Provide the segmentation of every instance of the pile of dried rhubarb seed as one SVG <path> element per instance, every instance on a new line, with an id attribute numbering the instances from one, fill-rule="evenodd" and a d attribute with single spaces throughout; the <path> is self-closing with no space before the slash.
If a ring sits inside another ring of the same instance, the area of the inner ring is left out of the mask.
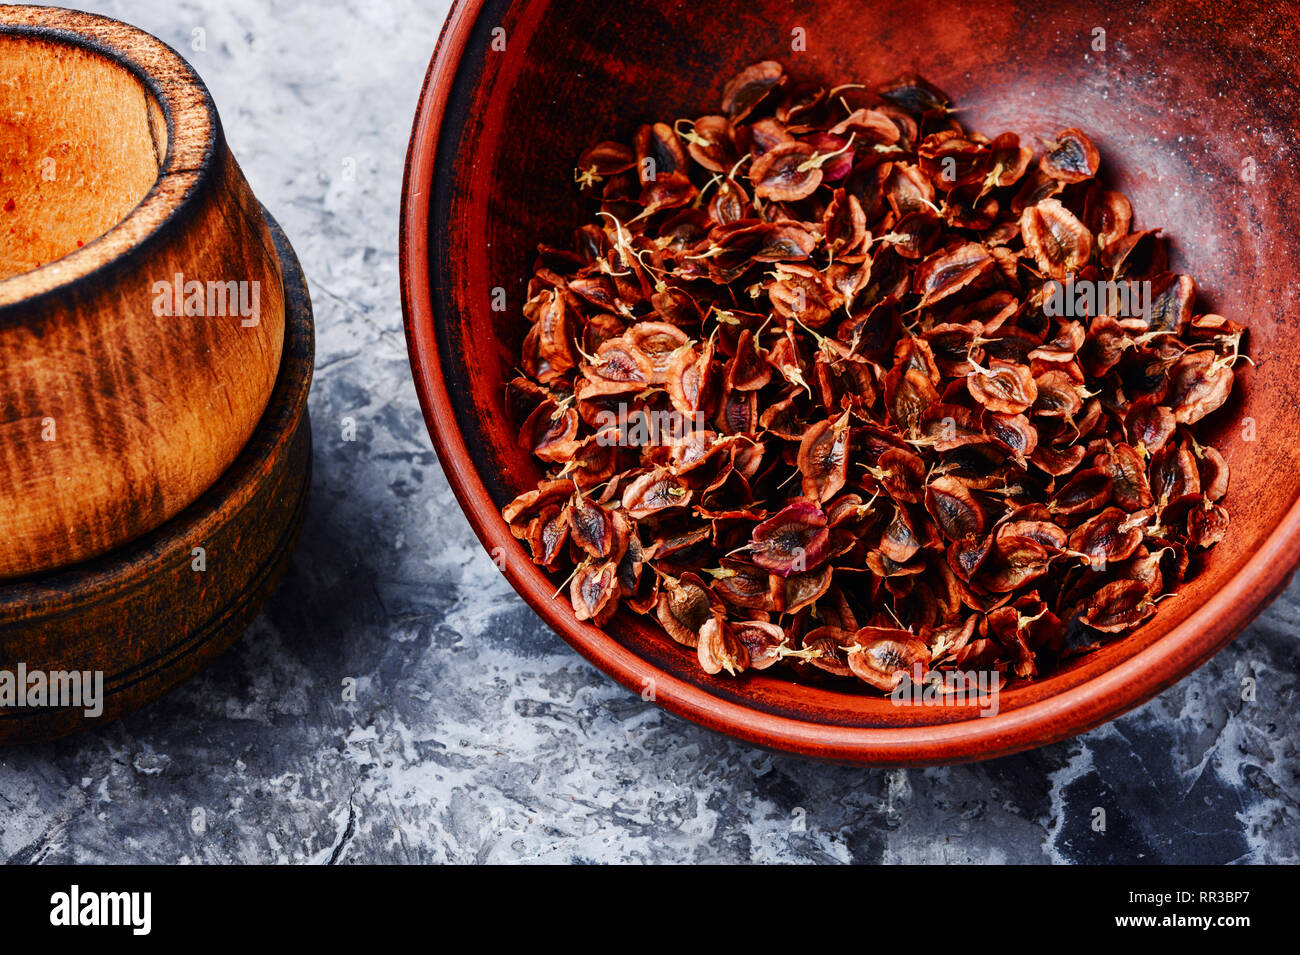
<path id="1" fill-rule="evenodd" d="M 620 606 L 652 616 L 713 675 L 786 665 L 797 679 L 822 671 L 890 690 L 915 673 L 991 670 L 1028 679 L 1139 625 L 1196 570 L 1198 556 L 1225 536 L 1228 469 L 1221 453 L 1196 439 L 1196 424 L 1229 397 L 1245 329 L 1219 315 L 1198 313 L 1193 278 L 1170 273 L 1160 230 L 1133 231 L 1129 200 L 1098 183 L 1099 153 L 1084 131 L 1067 128 L 1037 154 L 1012 132 L 991 139 L 963 128 L 945 94 L 911 74 L 875 90 L 852 84 L 830 89 L 788 77 L 778 62 L 751 65 L 726 86 L 719 114 L 641 126 L 630 144 L 603 141 L 580 156 L 574 179 L 598 208 L 568 248 L 541 246 L 524 311 L 528 331 L 507 400 L 520 425 L 519 440 L 544 466 L 544 480 L 503 509 L 510 527 L 569 594 L 576 617 L 603 625 Z"/>

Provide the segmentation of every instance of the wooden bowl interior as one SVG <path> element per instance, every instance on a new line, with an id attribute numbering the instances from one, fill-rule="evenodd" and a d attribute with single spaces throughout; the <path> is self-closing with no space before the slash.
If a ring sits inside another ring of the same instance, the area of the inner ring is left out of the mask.
<path id="1" fill-rule="evenodd" d="M 1137 228 L 1160 226 L 1171 239 L 1172 268 L 1196 277 L 1202 308 L 1248 323 L 1254 370 L 1241 366 L 1238 392 L 1206 429 L 1231 464 L 1231 535 L 1213 553 L 1206 569 L 1144 627 L 1047 678 L 1002 693 L 1003 714 L 1096 678 L 1171 633 L 1209 598 L 1227 587 L 1258 603 L 1268 597 L 1234 578 L 1296 501 L 1300 487 L 1294 409 L 1300 405 L 1300 358 L 1293 265 L 1300 257 L 1300 222 L 1284 187 L 1300 165 L 1293 32 L 1263 5 L 1138 3 L 1117 20 L 1114 6 L 1100 2 L 1015 4 L 893 0 L 836 0 L 806 5 L 773 0 L 667 5 L 658 0 L 486 2 L 462 57 L 443 124 L 430 220 L 435 306 L 449 319 L 437 329 L 443 376 L 475 470 L 496 507 L 535 484 L 539 471 L 514 442 L 516 427 L 503 408 L 504 381 L 513 376 L 524 326 L 520 311 L 538 242 L 563 245 L 591 212 L 572 184 L 576 157 L 584 147 L 605 137 L 628 141 L 639 123 L 717 112 L 722 85 L 740 67 L 764 58 L 780 59 L 791 72 L 823 82 L 878 82 L 914 67 L 953 96 L 967 125 L 990 135 L 1010 129 L 1032 140 L 1076 124 L 1092 134 L 1103 156 L 1104 179 L 1131 197 Z M 974 718 L 973 708 L 897 707 L 848 683 L 804 687 L 765 673 L 734 680 L 706 677 L 688 652 L 642 620 L 622 612 L 606 629 L 629 652 L 709 693 L 765 712 L 840 726 L 875 727 L 946 723 Z M 518 546 L 509 553 L 525 593 L 539 608 L 554 589 Z M 492 288 L 507 289 L 507 312 L 488 311 Z M 806 52 L 790 51 L 798 28 L 806 39 Z M 1105 51 L 1094 50 L 1096 27 L 1105 30 Z"/>
<path id="2" fill-rule="evenodd" d="M 167 131 L 160 103 L 132 72 L 108 56 L 80 47 L 14 34 L 0 34 L 0 195 L 0 279 L 31 270 L 60 257 L 98 237 L 122 220 L 144 197 L 156 181 L 167 146 Z"/>

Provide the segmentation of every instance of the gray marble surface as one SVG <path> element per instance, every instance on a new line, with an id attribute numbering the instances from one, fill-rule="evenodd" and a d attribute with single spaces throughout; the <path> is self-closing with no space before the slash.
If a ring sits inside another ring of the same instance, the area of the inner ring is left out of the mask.
<path id="1" fill-rule="evenodd" d="M 241 643 L 197 679 L 133 717 L 54 744 L 0 750 L 0 858 L 12 862 L 509 862 L 711 861 L 1006 862 L 1300 862 L 1300 761 L 1296 740 L 1298 587 L 1292 587 L 1249 631 L 1205 667 L 1142 708 L 1079 739 L 994 762 L 916 771 L 878 771 L 827 766 L 746 747 L 669 716 L 625 691 L 580 659 L 514 595 L 471 534 L 432 452 L 409 375 L 398 294 L 397 227 L 402 164 L 411 116 L 447 3 L 394 0 L 328 2 L 142 0 L 91 5 L 163 37 L 190 59 L 213 91 L 231 145 L 255 191 L 286 228 L 308 276 L 317 318 L 317 367 L 311 404 L 316 452 L 311 511 L 289 578 Z M 1257 680 L 1256 702 L 1240 700 L 1246 676 Z M 356 420 L 357 441 L 341 440 L 344 418 Z M 356 678 L 357 702 L 343 701 L 342 683 Z M 1095 806 L 1106 809 L 1106 831 L 1092 829 Z"/>

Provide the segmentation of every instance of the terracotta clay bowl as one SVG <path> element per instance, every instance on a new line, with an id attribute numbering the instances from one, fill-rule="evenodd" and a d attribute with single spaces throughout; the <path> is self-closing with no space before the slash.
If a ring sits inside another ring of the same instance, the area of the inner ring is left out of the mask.
<path id="1" fill-rule="evenodd" d="M 0 581 L 42 573 L 110 552 L 156 528 L 191 504 L 229 468 L 253 434 L 276 382 L 284 336 L 284 306 L 279 265 L 263 213 L 225 143 L 216 111 L 204 85 L 180 56 L 156 38 L 112 19 L 52 8 L 0 5 Z"/>
<path id="2" fill-rule="evenodd" d="M 1289 16 L 1271 5 L 1149 2 L 1117 8 L 1106 2 L 1037 3 L 841 0 L 795 5 L 777 0 L 698 4 L 643 0 L 612 4 L 599 0 L 462 1 L 455 5 L 429 69 L 410 144 L 402 222 L 403 288 L 410 355 L 427 423 L 454 490 L 485 546 L 504 557 L 504 574 L 537 612 L 584 656 L 635 692 L 653 688 L 655 700 L 674 713 L 756 744 L 838 760 L 887 764 L 930 764 L 997 756 L 1055 741 L 1098 725 L 1160 692 L 1222 648 L 1285 586 L 1300 558 L 1300 447 L 1295 440 L 1300 394 L 1300 352 L 1293 263 L 1300 260 L 1300 216 L 1285 196 L 1299 166 L 1300 43 Z M 1106 179 L 1131 197 L 1139 227 L 1161 226 L 1172 239 L 1172 268 L 1196 275 L 1204 307 L 1249 323 L 1255 370 L 1242 367 L 1237 394 L 1207 430 L 1231 463 L 1231 535 L 1214 550 L 1205 570 L 1145 626 L 1047 678 L 1003 690 L 997 716 L 979 717 L 974 707 L 899 706 L 851 686 L 799 685 L 767 671 L 737 679 L 705 677 L 690 653 L 639 618 L 621 612 L 602 630 L 576 622 L 566 602 L 508 532 L 498 508 L 537 480 L 537 469 L 517 447 L 502 395 L 522 338 L 520 311 L 537 243 L 564 244 L 588 211 L 574 191 L 573 169 L 580 150 L 601 138 L 629 139 L 640 122 L 716 111 L 723 82 L 746 64 L 771 57 L 813 80 L 880 82 L 913 67 L 953 95 L 969 128 L 1044 137 L 1076 124 L 1090 132 L 1101 150 Z M 489 310 L 493 287 L 506 289 L 507 312 Z M 793 30 L 803 28 L 807 52 L 791 53 Z"/>

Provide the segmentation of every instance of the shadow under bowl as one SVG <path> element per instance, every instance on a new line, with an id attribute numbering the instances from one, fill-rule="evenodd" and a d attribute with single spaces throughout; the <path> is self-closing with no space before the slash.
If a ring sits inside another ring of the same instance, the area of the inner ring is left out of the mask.
<path id="1" fill-rule="evenodd" d="M 1270 5 L 1140 2 L 1119 8 L 1105 2 L 1038 3 L 836 0 L 807 5 L 769 0 L 704 4 L 575 0 L 464 0 L 455 4 L 430 66 L 410 143 L 402 216 L 402 280 L 409 349 L 427 424 L 452 486 L 484 546 L 503 556 L 505 576 L 542 617 L 585 657 L 626 686 L 684 717 L 753 743 L 835 760 L 893 765 L 941 763 L 993 757 L 1067 738 L 1136 706 L 1199 666 L 1243 629 L 1286 584 L 1300 559 L 1300 452 L 1296 440 L 1300 374 L 1293 263 L 1300 260 L 1300 220 L 1285 195 L 1300 165 L 1298 38 L 1290 15 Z M 993 135 L 1008 129 L 1038 146 L 1069 125 L 1086 129 L 1102 152 L 1104 181 L 1131 197 L 1137 228 L 1161 227 L 1171 240 L 1171 268 L 1196 277 L 1201 307 L 1248 324 L 1254 369 L 1241 364 L 1234 398 L 1204 426 L 1231 466 L 1230 535 L 1211 553 L 1205 570 L 1140 629 L 1036 682 L 1014 684 L 1000 694 L 996 715 L 981 717 L 977 707 L 898 706 L 855 688 L 799 684 L 769 670 L 735 679 L 709 677 L 653 623 L 621 611 L 603 630 L 579 621 L 500 518 L 499 507 L 536 483 L 539 469 L 517 445 L 503 399 L 525 329 L 520 313 L 538 242 L 563 245 L 590 212 L 572 184 L 576 155 L 605 138 L 629 141 L 639 123 L 716 113 L 723 83 L 743 66 L 770 57 L 795 74 L 828 84 L 881 81 L 915 68 L 954 98 L 965 126 Z M 505 288 L 507 312 L 490 310 L 495 288 Z M 791 52 L 795 29 L 802 28 L 807 51 Z"/>

